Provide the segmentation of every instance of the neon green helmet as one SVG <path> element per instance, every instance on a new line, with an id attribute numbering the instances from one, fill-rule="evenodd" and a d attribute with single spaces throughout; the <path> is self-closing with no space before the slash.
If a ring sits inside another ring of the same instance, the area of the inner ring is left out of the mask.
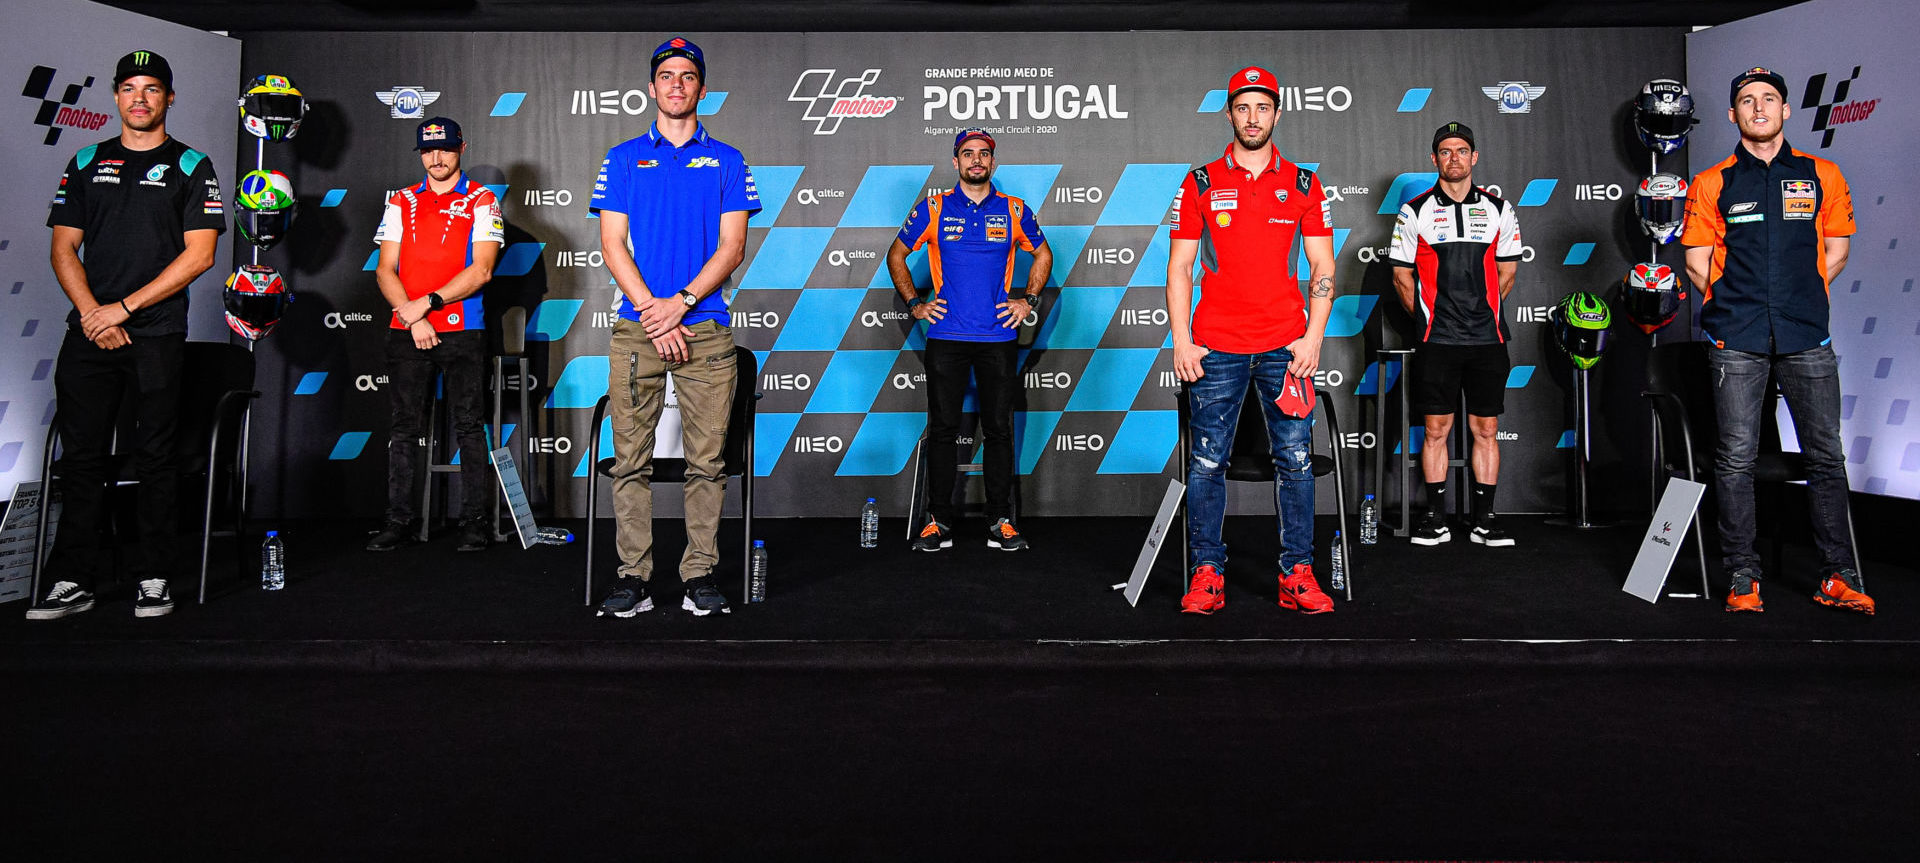
<path id="1" fill-rule="evenodd" d="M 1556 340 L 1578 369 L 1590 369 L 1597 365 L 1607 346 L 1611 319 L 1610 311 L 1604 300 L 1591 292 L 1577 291 L 1567 295 L 1555 308 L 1553 318 Z"/>

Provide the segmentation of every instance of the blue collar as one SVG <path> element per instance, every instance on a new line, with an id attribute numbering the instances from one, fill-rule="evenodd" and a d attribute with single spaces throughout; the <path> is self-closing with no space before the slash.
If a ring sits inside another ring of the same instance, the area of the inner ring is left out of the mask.
<path id="1" fill-rule="evenodd" d="M 976 208 L 984 206 L 1000 194 L 997 186 L 990 181 L 989 186 L 990 190 L 988 195 L 976 204 L 965 192 L 959 181 L 947 194 L 956 196 L 967 206 Z"/>
<path id="2" fill-rule="evenodd" d="M 666 146 L 673 146 L 671 141 L 659 132 L 656 123 L 650 125 L 646 138 L 653 147 Z M 687 146 L 698 145 L 705 146 L 709 145 L 709 137 L 703 123 L 696 121 L 696 130 L 692 138 L 688 141 Z"/>
<path id="3" fill-rule="evenodd" d="M 467 194 L 469 187 L 468 178 L 464 171 L 461 171 L 450 194 L 461 195 Z M 423 179 L 420 183 L 413 187 L 413 191 L 417 194 L 432 194 L 430 176 Z"/>

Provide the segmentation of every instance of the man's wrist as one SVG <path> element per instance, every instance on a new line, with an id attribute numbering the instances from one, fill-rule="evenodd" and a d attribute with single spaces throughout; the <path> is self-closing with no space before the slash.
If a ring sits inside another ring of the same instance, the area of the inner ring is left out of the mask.
<path id="1" fill-rule="evenodd" d="M 908 310 L 912 309 L 927 302 L 926 298 L 916 294 L 916 295 L 906 298 L 905 303 Z"/>
<path id="2" fill-rule="evenodd" d="M 443 297 L 435 291 L 427 294 L 422 298 L 426 300 L 429 311 L 438 311 L 445 307 L 446 303 Z"/>

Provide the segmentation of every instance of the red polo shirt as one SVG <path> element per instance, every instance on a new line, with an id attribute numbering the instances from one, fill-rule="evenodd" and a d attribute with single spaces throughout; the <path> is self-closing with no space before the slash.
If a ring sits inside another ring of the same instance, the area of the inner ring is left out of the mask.
<path id="1" fill-rule="evenodd" d="M 504 244 L 503 218 L 497 199 L 487 187 L 471 181 L 463 174 L 447 194 L 434 193 L 428 180 L 396 192 L 386 203 L 374 243 L 399 242 L 398 275 L 409 299 L 417 299 L 439 288 L 473 263 L 472 245 L 483 242 Z M 479 293 L 426 315 L 437 333 L 484 329 L 484 304 Z M 405 329 L 396 313 L 392 317 L 390 328 Z"/>
<path id="2" fill-rule="evenodd" d="M 1203 266 L 1200 303 L 1194 309 L 1192 331 L 1196 345 L 1232 353 L 1253 354 L 1281 348 L 1305 335 L 1307 316 L 1303 294 L 1292 270 L 1296 236 L 1332 237 L 1331 213 L 1317 176 L 1287 160 L 1270 145 L 1271 162 L 1258 176 L 1235 164 L 1231 145 L 1221 159 L 1210 162 L 1185 178 L 1171 224 L 1171 238 L 1199 240 L 1199 258 Z M 1205 171 L 1207 190 L 1201 193 L 1195 173 Z"/>

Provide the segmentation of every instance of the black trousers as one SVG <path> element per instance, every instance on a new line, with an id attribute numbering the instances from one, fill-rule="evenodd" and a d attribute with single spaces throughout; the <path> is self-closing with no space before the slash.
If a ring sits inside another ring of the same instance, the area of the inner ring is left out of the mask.
<path id="1" fill-rule="evenodd" d="M 483 429 L 483 403 L 486 343 L 484 330 L 440 334 L 440 344 L 426 350 L 418 349 L 406 330 L 389 330 L 386 345 L 389 402 L 393 421 L 388 450 L 388 490 L 387 523 L 396 525 L 407 524 L 415 517 L 414 479 L 423 457 L 436 370 L 444 375 L 443 390 L 460 456 L 461 521 L 484 520 L 495 489 Z"/>
<path id="2" fill-rule="evenodd" d="M 928 338 L 923 359 L 927 370 L 929 413 L 927 447 L 929 471 L 929 513 L 943 525 L 954 525 L 958 513 L 953 501 L 958 458 L 955 443 L 970 375 L 976 382 L 979 432 L 984 445 L 985 512 L 989 520 L 1013 517 L 1012 496 L 1014 457 L 1012 413 L 1018 386 L 1018 347 L 1016 341 L 974 342 Z"/>
<path id="3" fill-rule="evenodd" d="M 131 442 L 122 440 L 120 450 L 132 454 L 136 487 L 136 515 L 139 550 L 128 566 L 136 579 L 169 578 L 179 569 L 180 553 L 177 530 L 179 457 L 178 432 L 185 335 L 135 336 L 129 345 L 112 351 L 101 349 L 77 330 L 69 329 L 61 346 L 54 377 L 62 455 L 56 467 L 64 506 L 44 586 L 63 579 L 91 590 L 98 575 L 106 570 L 111 559 L 103 530 L 110 515 L 105 509 L 106 484 L 117 479 L 112 454 L 116 424 L 126 399 L 131 399 L 134 424 Z"/>

